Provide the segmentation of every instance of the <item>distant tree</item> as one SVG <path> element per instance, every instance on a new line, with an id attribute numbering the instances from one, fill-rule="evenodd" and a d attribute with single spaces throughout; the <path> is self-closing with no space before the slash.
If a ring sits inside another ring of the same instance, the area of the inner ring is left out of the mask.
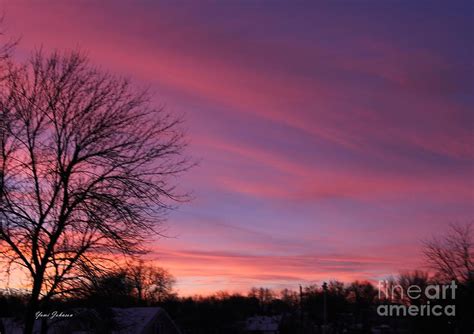
<path id="1" fill-rule="evenodd" d="M 211 298 L 214 298 L 218 300 L 225 300 L 230 298 L 231 294 L 229 292 L 224 290 L 221 290 L 214 293 Z"/>
<path id="2" fill-rule="evenodd" d="M 344 283 L 336 280 L 332 280 L 327 285 L 327 290 L 324 290 L 323 286 L 315 284 L 304 287 L 302 301 L 303 311 L 308 314 L 309 318 L 316 323 L 321 324 L 324 322 L 324 304 L 326 304 L 327 320 L 335 322 L 338 315 L 347 311 L 348 305 L 347 296 L 348 292 Z"/>
<path id="3" fill-rule="evenodd" d="M 276 293 L 272 290 L 268 288 L 264 288 L 262 287 L 258 288 L 254 287 L 249 291 L 248 296 L 252 298 L 256 298 L 259 301 L 260 305 L 267 305 L 272 302 L 272 300 L 276 297 Z"/>
<path id="4" fill-rule="evenodd" d="M 353 313 L 359 318 L 362 324 L 364 332 L 368 332 L 370 328 L 369 320 L 370 316 L 370 308 L 374 304 L 377 297 L 378 293 L 376 289 L 370 282 L 366 281 L 353 281 L 347 288 L 347 298 L 353 307 Z"/>
<path id="5" fill-rule="evenodd" d="M 122 270 L 115 272 L 108 272 L 95 277 L 90 277 L 86 284 L 81 290 L 79 294 L 82 298 L 96 307 L 124 307 L 133 305 L 135 303 L 134 288 L 134 283 L 127 274 L 126 270 Z"/>
<path id="6" fill-rule="evenodd" d="M 363 308 L 367 307 L 373 303 L 378 293 L 374 286 L 370 282 L 366 281 L 353 281 L 347 288 L 347 299 L 351 302 L 355 303 L 359 308 Z"/>
<path id="7" fill-rule="evenodd" d="M 143 261 L 140 261 L 136 264 L 131 266 L 127 269 L 127 273 L 136 293 L 137 300 L 141 303 L 152 304 L 150 303 L 161 302 L 173 295 L 172 289 L 176 281 L 174 277 L 166 270 L 152 264 L 147 264 Z"/>
<path id="8" fill-rule="evenodd" d="M 439 283 L 449 284 L 450 281 L 454 281 L 457 287 L 454 302 L 456 306 L 456 318 L 448 320 L 455 328 L 454 332 L 463 333 L 471 332 L 474 327 L 474 319 L 472 311 L 474 308 L 474 226 L 471 222 L 470 224 L 451 224 L 449 230 L 445 235 L 433 238 L 424 244 L 424 253 L 429 267 L 434 271 L 436 281 Z"/>
<path id="9" fill-rule="evenodd" d="M 159 232 L 159 224 L 172 204 L 181 199 L 171 180 L 190 166 L 183 155 L 184 143 L 179 120 L 149 104 L 150 96 L 147 92 L 136 89 L 127 81 L 103 72 L 91 66 L 86 58 L 77 52 L 47 56 L 38 51 L 25 65 L 9 64 L 0 94 L 0 255 L 10 265 L 22 267 L 31 280 L 31 292 L 25 317 L 25 333 L 32 333 L 35 311 L 54 296 L 71 294 L 79 287 L 78 280 L 84 280 L 91 270 L 106 270 L 108 261 L 120 254 L 130 255 L 144 253 L 144 241 Z"/>
<path id="10" fill-rule="evenodd" d="M 280 291 L 280 299 L 286 304 L 291 307 L 297 307 L 299 303 L 299 296 L 297 292 L 296 291 L 285 288 Z"/>
<path id="11" fill-rule="evenodd" d="M 410 286 L 414 286 L 419 287 L 423 292 L 430 283 L 431 283 L 429 277 L 428 273 L 420 270 L 416 270 L 411 272 L 401 272 L 396 281 L 396 282 L 400 288 L 394 290 L 396 301 L 401 303 L 418 305 L 422 304 L 426 302 L 426 297 L 422 292 L 419 298 L 409 298 L 407 292 Z"/>
<path id="12" fill-rule="evenodd" d="M 424 243 L 424 254 L 427 260 L 429 266 L 435 273 L 437 278 L 442 281 L 449 281 L 453 280 L 461 283 L 474 281 L 474 228 L 473 224 L 452 224 L 446 235 L 439 237 L 435 237 Z"/>
<path id="13" fill-rule="evenodd" d="M 339 296 L 345 296 L 345 287 L 343 282 L 335 280 L 331 280 L 328 285 L 328 293 Z"/>

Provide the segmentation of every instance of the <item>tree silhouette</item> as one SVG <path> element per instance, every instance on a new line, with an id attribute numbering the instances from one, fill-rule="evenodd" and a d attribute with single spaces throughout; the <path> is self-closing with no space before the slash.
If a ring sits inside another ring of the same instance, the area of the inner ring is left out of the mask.
<path id="1" fill-rule="evenodd" d="M 437 278 L 444 282 L 448 282 L 452 280 L 462 283 L 474 281 L 474 226 L 471 224 L 451 224 L 449 232 L 445 235 L 441 237 L 435 237 L 425 243 L 424 248 L 424 254 L 431 269 L 435 271 Z"/>
<path id="2" fill-rule="evenodd" d="M 123 307 L 130 306 L 135 304 L 135 298 L 133 294 L 134 287 L 132 281 L 125 270 L 119 270 L 121 271 L 109 272 L 88 278 L 89 279 L 84 285 L 80 292 L 76 295 L 81 297 L 95 307 L 103 308 L 104 307 Z"/>
<path id="3" fill-rule="evenodd" d="M 424 252 L 429 267 L 434 271 L 436 283 L 441 283 L 448 284 L 452 281 L 456 282 L 457 288 L 455 299 L 451 301 L 456 305 L 456 318 L 450 320 L 454 327 L 456 332 L 463 333 L 471 332 L 474 327 L 474 319 L 471 312 L 474 308 L 474 226 L 471 222 L 470 224 L 451 224 L 448 232 L 441 236 L 435 237 L 425 243 Z"/>
<path id="4" fill-rule="evenodd" d="M 82 286 L 73 297 L 85 300 L 90 302 L 94 305 L 113 306 L 148 306 L 157 303 L 162 302 L 168 298 L 176 296 L 172 291 L 175 280 L 173 276 L 166 270 L 152 264 L 147 264 L 141 260 L 133 264 L 127 266 L 127 268 L 101 273 L 93 273 L 85 280 L 81 282 Z"/>
<path id="5" fill-rule="evenodd" d="M 175 278 L 166 270 L 151 264 L 147 264 L 143 261 L 138 261 L 138 263 L 130 266 L 127 271 L 129 279 L 130 279 L 134 288 L 138 302 L 141 303 L 149 304 L 157 302 L 161 302 L 172 295 L 172 290 L 175 283 Z"/>
<path id="6" fill-rule="evenodd" d="M 174 187 L 172 179 L 191 166 L 183 154 L 185 144 L 179 120 L 152 106 L 148 92 L 136 89 L 127 81 L 94 68 L 80 52 L 45 54 L 37 51 L 25 65 L 9 65 L 0 98 L 0 249 L 2 258 L 11 266 L 20 266 L 31 278 L 31 292 L 25 317 L 25 333 L 32 333 L 35 311 L 54 296 L 72 293 L 78 285 L 77 281 L 86 277 L 91 270 L 104 270 L 117 254 L 133 255 L 145 251 L 143 243 L 150 236 L 160 232 L 159 224 L 176 201 L 185 200 Z"/>

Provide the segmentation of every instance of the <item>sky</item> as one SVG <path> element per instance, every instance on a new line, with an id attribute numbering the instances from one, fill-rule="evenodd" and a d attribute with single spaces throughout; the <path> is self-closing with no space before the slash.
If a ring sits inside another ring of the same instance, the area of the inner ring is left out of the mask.
<path id="1" fill-rule="evenodd" d="M 21 37 L 14 56 L 23 60 L 33 49 L 80 49 L 87 53 L 92 63 L 119 75 L 130 77 L 138 86 L 150 87 L 155 93 L 155 103 L 184 118 L 189 147 L 188 154 L 200 164 L 177 181 L 181 190 L 192 193 L 193 200 L 170 213 L 166 228 L 167 237 L 150 243 L 149 259 L 170 270 L 177 279 L 177 291 L 182 294 L 207 294 L 217 290 L 244 291 L 253 286 L 296 289 L 299 284 L 312 284 L 327 280 L 377 280 L 404 270 L 425 268 L 421 251 L 422 241 L 446 230 L 449 223 L 474 221 L 473 127 L 474 123 L 474 68 L 473 63 L 474 5 L 472 1 L 307 1 L 85 1 L 18 1 L 2 1 L 5 37 Z"/>

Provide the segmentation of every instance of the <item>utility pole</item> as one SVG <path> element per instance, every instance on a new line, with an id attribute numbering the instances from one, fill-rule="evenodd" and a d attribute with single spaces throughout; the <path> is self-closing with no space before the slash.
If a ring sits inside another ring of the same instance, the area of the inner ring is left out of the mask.
<path id="1" fill-rule="evenodd" d="M 322 286 L 323 288 L 323 334 L 326 334 L 327 330 L 327 293 L 328 287 L 326 282 L 324 282 Z"/>
<path id="2" fill-rule="evenodd" d="M 303 305 L 302 301 L 303 297 L 303 292 L 302 285 L 299 285 L 299 292 L 300 296 L 299 300 L 300 312 L 300 333 L 303 334 L 304 329 L 303 328 Z"/>

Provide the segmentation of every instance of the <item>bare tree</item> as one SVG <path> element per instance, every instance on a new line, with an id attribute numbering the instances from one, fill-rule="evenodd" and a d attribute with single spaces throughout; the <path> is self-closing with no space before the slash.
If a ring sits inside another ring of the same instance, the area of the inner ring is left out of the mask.
<path id="1" fill-rule="evenodd" d="M 461 283 L 474 281 L 474 232 L 472 224 L 452 224 L 447 234 L 442 237 L 436 237 L 429 241 L 425 242 L 424 249 L 424 253 L 429 266 L 434 270 L 438 279 L 445 281 L 449 281 L 453 280 Z"/>
<path id="2" fill-rule="evenodd" d="M 415 286 L 419 287 L 423 292 L 430 283 L 429 273 L 419 270 L 415 270 L 413 271 L 406 271 L 402 272 L 396 277 L 392 277 L 386 281 L 385 291 L 389 294 L 383 297 L 389 298 L 389 301 L 392 302 L 410 305 L 419 305 L 426 302 L 426 297 L 423 293 L 417 298 L 410 298 L 407 292 L 411 286 Z"/>
<path id="3" fill-rule="evenodd" d="M 174 203 L 183 199 L 173 184 L 173 179 L 190 166 L 183 154 L 185 144 L 179 121 L 160 109 L 153 108 L 149 102 L 150 96 L 146 91 L 137 90 L 126 80 L 114 77 L 91 66 L 86 58 L 78 52 L 57 53 L 47 56 L 37 51 L 25 65 L 9 66 L 0 98 L 0 248 L 2 257 L 11 265 L 22 267 L 31 279 L 31 293 L 25 317 L 25 333 L 32 333 L 34 315 L 40 306 L 54 296 L 74 292 L 79 281 L 92 270 L 104 269 L 107 262 L 119 254 L 132 255 L 144 252 L 144 242 L 151 236 L 160 232 L 158 226 Z"/>
<path id="4" fill-rule="evenodd" d="M 136 296 L 139 302 L 148 304 L 156 302 L 160 302 L 172 295 L 172 291 L 175 280 L 173 276 L 166 270 L 151 264 L 147 264 L 140 260 L 138 263 L 129 267 L 128 271 L 128 275 L 136 292 Z"/>
<path id="5" fill-rule="evenodd" d="M 257 299 L 262 307 L 269 304 L 276 297 L 276 293 L 272 290 L 268 288 L 260 287 L 261 288 L 252 287 L 248 293 L 248 297 Z"/>
<path id="6" fill-rule="evenodd" d="M 77 292 L 74 296 L 93 303 L 103 305 L 123 305 L 121 306 L 140 304 L 150 304 L 162 301 L 169 297 L 174 296 L 173 292 L 174 278 L 167 270 L 152 264 L 147 264 L 142 260 L 129 265 L 125 269 L 112 270 L 104 272 L 91 271 L 87 278 L 78 283 L 82 285 L 77 287 Z"/>

